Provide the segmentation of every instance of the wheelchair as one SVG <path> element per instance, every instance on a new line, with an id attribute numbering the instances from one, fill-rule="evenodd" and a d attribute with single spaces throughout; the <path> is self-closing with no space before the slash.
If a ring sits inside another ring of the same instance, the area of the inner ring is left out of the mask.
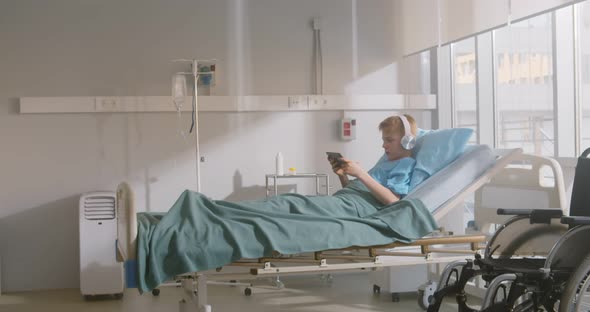
<path id="1" fill-rule="evenodd" d="M 570 216 L 563 216 L 562 209 L 497 209 L 498 215 L 509 216 L 511 218 L 499 227 L 487 244 L 483 255 L 476 254 L 475 259 L 455 262 L 446 266 L 442 273 L 436 290 L 429 300 L 428 312 L 438 311 L 445 298 L 454 296 L 460 312 L 483 311 L 590 311 L 590 165 L 590 147 L 578 158 L 573 185 L 570 209 Z M 478 277 L 486 284 L 485 294 L 479 308 L 471 303 L 465 289 Z"/>

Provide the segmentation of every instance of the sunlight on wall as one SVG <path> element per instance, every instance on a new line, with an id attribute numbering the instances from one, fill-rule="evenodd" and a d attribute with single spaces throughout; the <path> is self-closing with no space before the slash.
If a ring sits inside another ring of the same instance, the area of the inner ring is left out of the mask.
<path id="1" fill-rule="evenodd" d="M 361 77 L 353 81 L 346 86 L 344 93 L 348 95 L 359 94 L 392 94 L 399 93 L 398 80 L 398 63 L 392 63 L 376 71 Z"/>

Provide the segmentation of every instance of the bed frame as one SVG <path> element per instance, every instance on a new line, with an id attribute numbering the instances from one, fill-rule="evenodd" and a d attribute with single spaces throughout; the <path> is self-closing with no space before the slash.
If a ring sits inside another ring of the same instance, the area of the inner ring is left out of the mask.
<path id="1" fill-rule="evenodd" d="M 243 259 L 228 266 L 235 267 L 250 268 L 246 273 L 250 279 L 265 276 L 275 276 L 291 274 L 311 274 L 315 273 L 357 270 L 375 270 L 386 267 L 426 264 L 448 263 L 459 260 L 464 260 L 484 248 L 487 237 L 483 235 L 470 235 L 444 236 L 438 235 L 423 238 L 408 244 L 396 242 L 391 244 L 366 247 L 351 247 L 343 249 L 316 252 L 310 255 L 276 255 L 276 257 L 255 259 Z M 117 260 L 125 263 L 127 288 L 136 288 L 136 249 L 137 229 L 136 210 L 132 188 L 124 181 L 117 189 L 118 223 Z M 211 311 L 211 306 L 207 304 L 207 284 L 208 276 L 215 280 L 230 280 L 236 278 L 236 273 L 224 273 L 219 267 L 216 272 L 202 272 L 188 273 L 178 277 L 185 291 L 185 297 L 180 302 L 179 311 L 191 311 L 207 312 Z M 487 183 L 510 163 L 516 160 L 522 153 L 521 149 L 495 150 L 498 157 L 495 163 L 459 193 L 448 200 L 433 213 L 435 220 L 439 220 L 453 208 L 463 203 L 468 196 Z M 249 295 L 249 287 L 245 293 Z"/>

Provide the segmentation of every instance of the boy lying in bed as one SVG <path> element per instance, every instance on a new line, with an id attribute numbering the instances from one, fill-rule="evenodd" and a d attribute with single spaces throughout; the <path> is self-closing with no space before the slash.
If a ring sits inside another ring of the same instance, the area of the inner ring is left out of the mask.
<path id="1" fill-rule="evenodd" d="M 417 130 L 416 124 L 414 118 L 409 115 L 389 116 L 378 125 L 382 135 L 384 155 L 371 170 L 367 171 L 363 170 L 358 163 L 344 158 L 328 157 L 334 171 L 338 176 L 343 187 L 349 186 L 350 182 L 348 175 L 353 176 L 367 188 L 375 198 L 379 200 L 382 204 L 387 205 L 396 202 L 409 193 L 411 175 L 417 162 L 412 157 L 412 149 L 415 144 L 415 138 Z M 418 184 L 414 182 L 414 186 Z"/>
<path id="2" fill-rule="evenodd" d="M 388 244 L 396 241 L 411 242 L 433 231 L 437 226 L 430 212 L 419 199 L 399 199 L 434 172 L 431 165 L 411 157 L 414 139 L 401 130 L 405 119 L 408 123 L 404 128 L 416 134 L 416 126 L 412 117 L 391 116 L 380 123 L 385 154 L 372 169 L 366 172 L 355 162 L 345 159 L 331 159 L 332 166 L 345 187 L 331 196 L 306 196 L 298 194 L 283 194 L 266 199 L 235 202 L 213 200 L 199 193 L 186 190 L 166 214 L 138 213 L 137 260 L 140 291 L 151 290 L 167 279 L 179 274 L 206 270 L 223 266 L 242 258 L 256 258 L 272 256 L 276 252 L 283 254 L 294 254 L 355 246 L 368 246 Z M 467 140 L 463 138 L 461 149 L 452 148 L 454 155 L 460 154 Z M 429 157 L 440 158 L 428 150 Z M 349 182 L 347 175 L 358 178 Z M 445 141 L 435 137 L 433 142 Z M 428 146 L 425 141 L 422 151 Z"/>

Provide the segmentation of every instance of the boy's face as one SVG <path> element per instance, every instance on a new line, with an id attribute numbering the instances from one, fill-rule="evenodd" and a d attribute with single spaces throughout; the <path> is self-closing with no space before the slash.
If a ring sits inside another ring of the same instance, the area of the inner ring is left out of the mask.
<path id="1" fill-rule="evenodd" d="M 383 144 L 382 146 L 389 160 L 396 160 L 400 159 L 404 157 L 408 157 L 411 153 L 403 148 L 401 145 L 401 140 L 402 136 L 400 132 L 388 130 L 384 130 L 382 133 L 382 138 Z"/>

